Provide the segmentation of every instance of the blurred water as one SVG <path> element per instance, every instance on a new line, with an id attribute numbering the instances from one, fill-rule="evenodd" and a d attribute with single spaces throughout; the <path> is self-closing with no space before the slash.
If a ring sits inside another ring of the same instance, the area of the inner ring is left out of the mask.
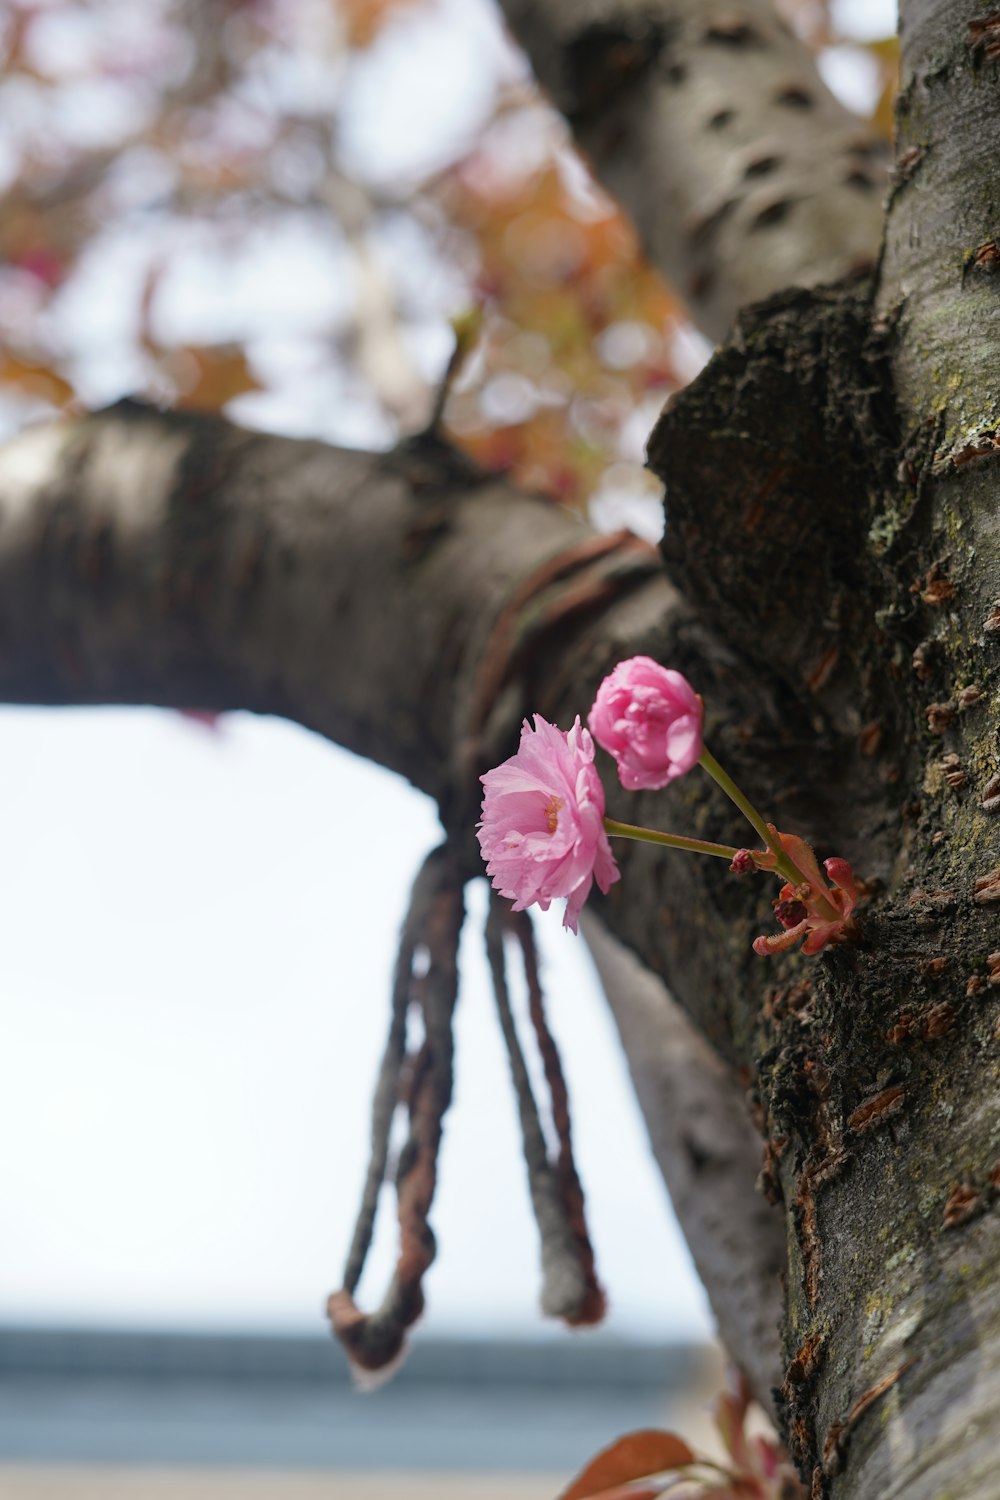
<path id="1" fill-rule="evenodd" d="M 696 1346 L 635 1345 L 580 1335 L 556 1343 L 419 1341 L 394 1381 L 367 1395 L 353 1389 L 342 1355 L 334 1345 L 319 1339 L 10 1330 L 0 1333 L 0 1461 L 116 1465 L 183 1465 L 258 1468 L 460 1472 L 550 1471 L 568 1476 L 598 1448 L 633 1427 L 698 1423 L 690 1409 L 707 1382 L 707 1354 Z"/>

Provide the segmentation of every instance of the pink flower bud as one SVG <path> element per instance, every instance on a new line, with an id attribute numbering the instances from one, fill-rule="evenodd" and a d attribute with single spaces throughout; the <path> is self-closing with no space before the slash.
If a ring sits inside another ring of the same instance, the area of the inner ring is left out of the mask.
<path id="1" fill-rule="evenodd" d="M 805 905 L 800 899 L 777 899 L 773 904 L 775 915 L 781 926 L 787 930 L 797 927 L 806 920 L 808 913 Z"/>
<path id="2" fill-rule="evenodd" d="M 603 893 L 620 877 L 603 824 L 605 804 L 604 791 L 595 767 L 593 741 L 578 719 L 567 734 L 535 714 L 533 731 L 525 720 L 517 753 L 481 778 L 485 792 L 477 835 L 493 887 L 520 911 L 535 902 L 546 911 L 553 897 L 567 897 L 564 924 L 576 933 L 579 913 L 595 878 Z"/>
<path id="3" fill-rule="evenodd" d="M 736 851 L 730 866 L 731 872 L 740 875 L 752 873 L 758 868 L 749 850 L 743 848 Z"/>
<path id="4" fill-rule="evenodd" d="M 694 768 L 702 752 L 703 705 L 700 698 L 681 673 L 664 668 L 647 656 L 638 656 L 619 663 L 601 685 L 588 718 L 589 727 L 598 743 L 616 759 L 621 784 L 628 790 L 658 789 Z"/>

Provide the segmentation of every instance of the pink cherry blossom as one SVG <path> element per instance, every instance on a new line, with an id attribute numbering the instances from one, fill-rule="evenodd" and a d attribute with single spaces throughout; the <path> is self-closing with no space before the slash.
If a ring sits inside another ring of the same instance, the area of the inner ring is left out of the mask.
<path id="1" fill-rule="evenodd" d="M 588 718 L 589 728 L 600 745 L 615 757 L 622 785 L 629 790 L 658 789 L 694 768 L 702 752 L 703 702 L 682 674 L 661 666 L 649 657 L 637 656 L 619 663 L 601 685 Z"/>
<path id="2" fill-rule="evenodd" d="M 546 911 L 553 897 L 567 897 L 564 925 L 576 933 L 579 913 L 595 878 L 603 893 L 620 877 L 603 824 L 605 801 L 603 789 L 595 767 L 593 740 L 578 718 L 568 734 L 535 714 L 534 729 L 525 720 L 517 753 L 481 778 L 485 791 L 477 834 L 493 887 L 520 911 L 535 902 Z"/>

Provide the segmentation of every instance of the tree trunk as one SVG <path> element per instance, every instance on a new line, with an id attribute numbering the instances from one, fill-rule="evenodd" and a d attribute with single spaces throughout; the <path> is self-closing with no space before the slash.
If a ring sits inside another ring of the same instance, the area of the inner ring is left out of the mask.
<path id="1" fill-rule="evenodd" d="M 781 826 L 851 859 L 872 890 L 857 941 L 814 959 L 755 957 L 749 941 L 772 924 L 764 883 L 738 880 L 717 863 L 624 845 L 621 881 L 594 911 L 672 992 L 754 1098 L 766 1140 L 764 1183 L 783 1204 L 790 1255 L 780 1405 L 786 1437 L 815 1497 L 984 1500 L 997 1494 L 993 1436 L 1000 1413 L 1000 1303 L 995 1276 L 1000 1160 L 997 1077 L 1000 964 L 1000 783 L 997 779 L 1000 548 L 995 517 L 1000 315 L 997 178 L 1000 23 L 943 0 L 907 0 L 896 180 L 877 280 L 780 295 L 741 318 L 730 342 L 660 421 L 649 454 L 668 487 L 663 569 L 639 545 L 598 539 L 576 520 L 475 473 L 431 438 L 379 458 L 239 432 L 221 422 L 127 408 L 23 436 L 0 453 L 0 695 L 12 702 L 139 701 L 281 711 L 402 772 L 438 798 L 446 825 L 464 832 L 471 871 L 478 772 L 510 752 L 522 714 L 534 710 L 564 724 L 587 709 L 601 676 L 620 658 L 642 651 L 687 672 L 707 700 L 709 744 Z M 731 808 L 704 777 L 671 788 L 675 825 L 716 840 L 745 841 Z M 608 786 L 610 814 L 657 824 L 662 800 Z"/>

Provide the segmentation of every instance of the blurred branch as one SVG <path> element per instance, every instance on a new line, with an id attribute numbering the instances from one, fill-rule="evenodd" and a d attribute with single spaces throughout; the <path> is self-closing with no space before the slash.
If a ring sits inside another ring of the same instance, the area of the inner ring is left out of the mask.
<path id="1" fill-rule="evenodd" d="M 875 261 L 881 235 L 887 145 L 872 128 L 845 109 L 824 86 L 812 55 L 777 16 L 768 0 L 655 0 L 641 6 L 621 0 L 500 0 L 504 14 L 605 185 L 634 219 L 653 263 L 686 298 L 699 327 L 716 340 L 725 334 L 739 308 L 791 285 L 812 286 L 836 280 Z"/>
<path id="2" fill-rule="evenodd" d="M 583 913 L 583 931 L 617 1025 L 654 1154 L 719 1325 L 719 1333 L 730 1355 L 742 1366 L 759 1401 L 772 1410 L 771 1391 L 782 1382 L 779 1324 L 783 1305 L 782 1277 L 787 1263 L 784 1216 L 755 1189 L 763 1144 L 749 1117 L 731 1071 L 675 1003 L 663 981 L 637 961 L 594 913 Z"/>

